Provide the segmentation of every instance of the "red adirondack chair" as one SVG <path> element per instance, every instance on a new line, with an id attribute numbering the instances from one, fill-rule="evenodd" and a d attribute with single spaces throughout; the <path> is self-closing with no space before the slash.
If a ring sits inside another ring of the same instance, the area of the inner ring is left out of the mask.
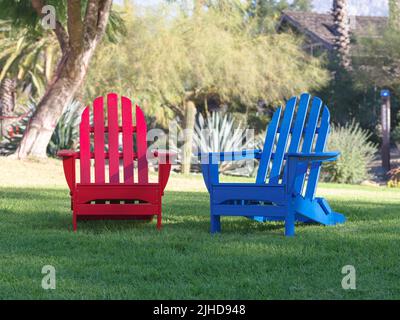
<path id="1" fill-rule="evenodd" d="M 86 107 L 82 113 L 80 127 L 80 151 L 65 150 L 59 151 L 58 156 L 63 158 L 64 173 L 70 190 L 71 200 L 71 208 L 73 212 L 73 230 L 77 230 L 77 220 L 110 219 L 138 219 L 151 220 L 153 216 L 157 215 L 157 228 L 161 229 L 162 205 L 162 196 L 169 177 L 171 166 L 168 153 L 153 152 L 153 156 L 164 159 L 159 162 L 158 183 L 150 183 L 148 179 L 147 143 L 146 139 L 147 129 L 144 115 L 140 107 L 136 105 L 136 124 L 133 123 L 132 108 L 132 103 L 129 98 L 121 96 L 121 105 L 122 127 L 118 122 L 118 95 L 110 92 L 107 96 L 107 124 L 105 127 L 104 102 L 103 96 L 96 98 L 93 102 L 93 125 L 90 124 L 90 106 Z M 76 162 L 78 158 L 80 163 L 80 181 L 76 182 Z M 137 160 L 138 180 L 134 176 L 134 160 Z M 94 159 L 94 177 L 91 173 L 91 159 Z M 123 167 L 123 177 L 120 177 L 120 163 Z M 122 146 L 119 142 L 119 133 L 122 133 Z M 91 141 L 95 141 L 92 149 Z M 108 162 L 108 170 L 105 163 Z M 108 171 L 108 180 L 106 172 Z"/>

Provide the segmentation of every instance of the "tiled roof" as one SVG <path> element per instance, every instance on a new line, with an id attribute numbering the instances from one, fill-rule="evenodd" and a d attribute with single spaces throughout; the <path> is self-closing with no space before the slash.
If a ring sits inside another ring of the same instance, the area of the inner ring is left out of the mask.
<path id="1" fill-rule="evenodd" d="M 323 43 L 326 47 L 331 48 L 333 47 L 335 35 L 333 15 L 329 14 L 324 14 L 311 12 L 289 11 L 283 11 L 280 24 L 287 23 L 293 26 L 301 32 Z M 373 16 L 350 16 L 350 30 L 353 35 L 361 37 L 374 36 L 378 36 L 384 29 L 387 25 L 388 21 L 387 17 Z"/>

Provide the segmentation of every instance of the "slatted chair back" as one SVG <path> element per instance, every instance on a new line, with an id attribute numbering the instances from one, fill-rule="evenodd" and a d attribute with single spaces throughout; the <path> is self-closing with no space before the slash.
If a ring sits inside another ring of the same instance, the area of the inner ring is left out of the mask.
<path id="1" fill-rule="evenodd" d="M 328 108 L 319 98 L 315 97 L 311 100 L 310 94 L 302 94 L 299 101 L 294 97 L 288 100 L 284 112 L 280 106 L 274 114 L 268 128 L 256 180 L 256 184 L 268 184 L 275 185 L 284 183 L 285 171 L 286 153 L 299 152 L 305 153 L 316 152 L 323 152 L 325 148 L 329 129 L 329 120 L 330 116 Z M 308 198 L 314 198 L 317 184 L 320 172 L 321 163 L 313 163 L 310 168 L 306 165 L 300 165 L 297 169 L 297 177 L 294 190 L 302 194 Z M 307 185 L 304 183 L 308 169 L 309 173 Z"/>
<path id="2" fill-rule="evenodd" d="M 135 183 L 144 184 L 148 183 L 148 164 L 146 156 L 147 148 L 147 140 L 146 142 L 147 128 L 145 118 L 143 112 L 137 104 L 135 110 L 136 121 L 133 121 L 132 111 L 132 103 L 130 99 L 123 96 L 119 99 L 117 94 L 112 93 L 107 95 L 107 100 L 100 96 L 93 101 L 93 107 L 87 106 L 82 113 L 80 127 L 80 184 L 131 184 Z M 91 176 L 91 159 L 94 159 L 94 176 Z M 137 160 L 137 177 L 135 177 L 134 170 L 134 160 Z M 120 177 L 120 163 L 122 163 L 123 169 L 123 177 Z M 121 115 L 121 126 L 119 123 L 119 115 Z M 108 161 L 108 171 L 106 166 Z M 91 117 L 94 120 L 90 122 Z"/>

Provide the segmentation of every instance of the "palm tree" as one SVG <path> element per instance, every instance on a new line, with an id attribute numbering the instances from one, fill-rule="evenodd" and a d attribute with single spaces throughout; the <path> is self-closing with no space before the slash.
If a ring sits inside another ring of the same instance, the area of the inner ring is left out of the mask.
<path id="1" fill-rule="evenodd" d="M 8 136 L 8 130 L 13 121 L 12 117 L 15 109 L 17 91 L 27 91 L 32 97 L 41 97 L 44 93 L 45 88 L 50 80 L 53 73 L 55 64 L 54 49 L 58 43 L 55 37 L 49 34 L 40 39 L 33 35 L 26 28 L 12 28 L 12 24 L 8 21 L 0 20 L 0 27 L 4 30 L 10 30 L 3 33 L 0 39 L 0 46 L 2 50 L 0 53 L 0 109 L 2 118 L 1 121 L 1 131 L 2 137 Z"/>
<path id="2" fill-rule="evenodd" d="M 0 122 L 1 130 L 0 134 L 2 138 L 8 135 L 8 128 L 12 121 L 11 117 L 13 114 L 15 106 L 16 86 L 16 79 L 4 78 L 0 83 Z"/>
<path id="3" fill-rule="evenodd" d="M 22 89 L 32 85 L 33 89 L 32 95 L 39 97 L 43 95 L 45 87 L 50 82 L 55 66 L 56 59 L 55 55 L 55 51 L 57 44 L 57 40 L 53 35 L 49 33 L 40 38 L 34 35 L 28 30 L 24 28 L 13 28 L 14 31 L 7 35 L 6 37 L 0 38 L 0 46 L 3 50 L 0 54 L 0 82 L 7 77 L 18 80 L 18 86 Z M 0 26 L 11 27 L 11 23 L 6 21 L 0 21 Z"/>
<path id="4" fill-rule="evenodd" d="M 347 70 L 351 70 L 350 44 L 350 37 L 349 20 L 348 13 L 347 0 L 333 0 L 333 14 L 336 34 L 335 45 L 335 51 L 337 56 L 337 60 L 340 66 Z"/>

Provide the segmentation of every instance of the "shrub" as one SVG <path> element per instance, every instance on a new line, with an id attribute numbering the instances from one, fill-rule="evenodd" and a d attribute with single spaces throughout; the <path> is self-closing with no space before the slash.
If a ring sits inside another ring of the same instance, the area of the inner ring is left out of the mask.
<path id="1" fill-rule="evenodd" d="M 392 138 L 394 142 L 395 142 L 397 146 L 400 146 L 400 125 L 397 125 L 394 129 L 392 133 Z"/>
<path id="2" fill-rule="evenodd" d="M 324 181 L 331 182 L 357 184 L 369 178 L 368 166 L 371 162 L 375 153 L 377 150 L 376 145 L 369 141 L 371 134 L 366 130 L 361 129 L 358 123 L 353 121 L 343 126 L 332 126 L 330 135 L 328 141 L 327 150 L 334 151 L 340 151 L 341 155 L 337 161 L 328 163 L 323 166 L 323 170 L 322 177 Z"/>
<path id="3" fill-rule="evenodd" d="M 392 187 L 399 188 L 400 186 L 400 167 L 396 167 L 388 172 L 389 179 L 387 185 L 389 186 L 387 187 Z"/>

